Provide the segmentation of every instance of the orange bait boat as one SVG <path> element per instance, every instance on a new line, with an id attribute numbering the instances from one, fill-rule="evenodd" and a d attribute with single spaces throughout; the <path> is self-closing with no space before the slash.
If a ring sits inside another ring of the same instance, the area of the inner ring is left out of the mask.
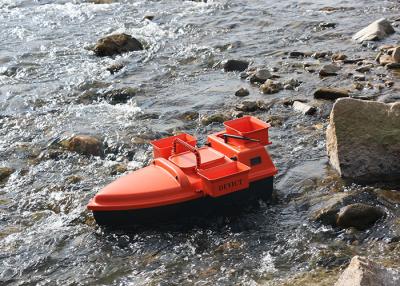
<path id="1" fill-rule="evenodd" d="M 197 141 L 195 137 L 185 133 L 157 140 L 152 141 L 154 159 L 150 165 L 120 178 L 113 182 L 97 193 L 87 206 L 92 212 L 98 224 L 114 227 L 147 223 L 157 223 L 164 220 L 188 216 L 192 214 L 197 216 L 217 210 L 230 209 L 244 205 L 248 199 L 267 199 L 271 196 L 273 188 L 273 177 L 277 172 L 265 146 L 271 144 L 268 135 L 268 129 L 270 125 L 254 117 L 247 116 L 241 118 L 224 122 L 225 130 L 208 136 L 208 142 L 202 147 L 196 148 Z"/>

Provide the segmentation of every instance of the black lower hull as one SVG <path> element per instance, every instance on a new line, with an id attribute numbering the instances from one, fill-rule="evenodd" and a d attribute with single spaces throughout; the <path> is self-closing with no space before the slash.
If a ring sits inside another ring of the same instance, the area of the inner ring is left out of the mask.
<path id="1" fill-rule="evenodd" d="M 248 189 L 236 192 L 216 198 L 209 197 L 209 196 L 181 203 L 144 209 L 116 211 L 94 211 L 93 214 L 96 221 L 99 225 L 115 228 L 118 228 L 135 225 L 159 225 L 166 222 L 178 223 L 185 222 L 196 219 L 206 219 L 215 216 L 227 216 L 236 215 L 243 210 L 259 200 L 270 200 L 273 190 L 273 176 L 259 181 L 252 182 Z"/>

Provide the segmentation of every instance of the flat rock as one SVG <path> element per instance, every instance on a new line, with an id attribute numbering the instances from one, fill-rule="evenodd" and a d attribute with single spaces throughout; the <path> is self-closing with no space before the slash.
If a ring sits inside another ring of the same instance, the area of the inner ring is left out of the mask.
<path id="1" fill-rule="evenodd" d="M 346 98 L 336 100 L 330 115 L 330 123 L 326 131 L 327 141 L 327 150 L 330 160 L 331 165 L 339 172 L 342 177 L 363 182 L 373 182 L 396 181 L 400 180 L 400 102 L 389 104 L 378 102 Z"/>
<path id="2" fill-rule="evenodd" d="M 347 89 L 341 88 L 318 88 L 314 93 L 314 98 L 316 99 L 335 100 L 339 98 L 347 97 L 349 96 L 349 92 Z"/>
<path id="3" fill-rule="evenodd" d="M 400 276 L 398 270 L 390 269 L 376 263 L 364 257 L 354 256 L 351 261 L 349 265 L 343 272 L 337 281 L 333 286 L 395 286 L 400 285 Z"/>
<path id="4" fill-rule="evenodd" d="M 102 57 L 107 56 L 111 56 L 128 52 L 133 51 L 143 50 L 142 44 L 138 40 L 127 34 L 123 33 L 117 34 L 112 35 L 99 39 L 95 46 L 93 50 L 97 56 Z"/>
<path id="5" fill-rule="evenodd" d="M 294 101 L 293 105 L 292 105 L 294 110 L 303 113 L 305 115 L 311 115 L 315 113 L 316 112 L 316 108 L 314 107 L 299 101 Z"/>
<path id="6" fill-rule="evenodd" d="M 337 73 L 340 69 L 340 67 L 336 65 L 332 64 L 328 64 L 326 65 L 325 65 L 320 69 L 319 74 L 322 77 L 329 76 L 333 76 L 337 75 Z"/>
<path id="7" fill-rule="evenodd" d="M 362 230 L 368 228 L 373 225 L 376 221 L 385 216 L 385 212 L 381 208 L 361 203 L 354 203 L 356 204 L 351 204 L 341 208 L 337 216 L 336 225 L 342 228 L 346 228 L 353 227 Z"/>
<path id="8" fill-rule="evenodd" d="M 241 60 L 227 60 L 222 63 L 223 68 L 225 72 L 237 71 L 241 72 L 247 69 L 249 65 L 249 62 Z"/>
<path id="9" fill-rule="evenodd" d="M 391 34 L 395 33 L 395 31 L 392 26 L 390 22 L 384 18 L 380 18 L 382 19 L 377 20 L 355 34 L 352 38 L 354 40 L 359 43 L 361 43 L 365 41 L 374 41 L 381 40 L 385 38 Z"/>

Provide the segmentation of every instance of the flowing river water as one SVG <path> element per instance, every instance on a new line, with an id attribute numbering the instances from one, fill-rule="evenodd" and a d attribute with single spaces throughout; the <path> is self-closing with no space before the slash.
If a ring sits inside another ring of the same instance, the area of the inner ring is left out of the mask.
<path id="1" fill-rule="evenodd" d="M 346 186 L 329 167 L 326 160 L 324 131 L 328 112 L 322 106 L 317 116 L 300 115 L 277 101 L 296 96 L 309 97 L 322 80 L 298 68 L 302 60 L 285 58 L 284 51 L 327 51 L 342 52 L 353 58 L 371 56 L 371 49 L 351 42 L 351 35 L 379 17 L 393 18 L 399 14 L 400 4 L 396 1 L 330 1 L 325 0 L 301 1 L 210 0 L 206 3 L 187 1 L 115 1 L 110 4 L 96 4 L 75 0 L 1 0 L 0 5 L 0 151 L 0 166 L 9 166 L 16 170 L 0 189 L 0 280 L 2 285 L 279 285 L 311 285 L 307 277 L 312 273 L 317 281 L 334 281 L 340 267 L 354 255 L 368 253 L 391 263 L 399 262 L 397 256 L 391 257 L 380 234 L 391 234 L 388 224 L 378 225 L 376 229 L 363 233 L 359 244 L 350 243 L 346 232 L 309 222 L 308 209 L 294 199 L 302 194 L 313 192 L 319 194 L 335 188 L 362 188 L 356 185 Z M 281 122 L 270 129 L 271 146 L 269 150 L 280 171 L 276 179 L 277 194 L 274 200 L 247 211 L 239 217 L 218 219 L 207 226 L 182 229 L 177 226 L 136 231 L 112 232 L 99 228 L 86 208 L 89 199 L 101 188 L 119 176 L 109 172 L 117 161 L 127 165 L 130 171 L 146 165 L 151 158 L 151 148 L 146 141 L 179 131 L 194 133 L 203 144 L 207 133 L 223 128 L 220 123 L 203 126 L 199 119 L 185 120 L 186 114 L 204 115 L 231 111 L 241 100 L 233 94 L 242 85 L 251 90 L 246 100 L 262 100 L 271 107 L 255 115 L 262 119 L 277 118 Z M 273 67 L 283 80 L 295 78 L 302 82 L 298 90 L 285 90 L 273 95 L 264 95 L 234 73 L 223 73 L 218 64 L 222 59 L 248 59 L 255 66 Z M 50 156 L 47 152 L 57 138 L 78 133 L 99 136 L 105 140 L 110 151 L 103 157 L 85 156 L 70 151 Z M 113 57 L 98 58 L 88 48 L 104 35 L 123 32 L 134 36 L 144 43 L 146 50 Z M 81 101 L 82 95 L 89 92 L 104 92 L 129 87 L 137 94 L 126 103 L 111 104 L 104 100 Z M 122 64 L 126 67 L 112 75 L 106 68 L 113 64 Z M 336 23 L 336 27 L 327 28 L 320 23 Z M 334 84 L 338 79 L 328 78 L 324 84 Z M 333 12 L 323 8 L 328 6 L 336 8 Z M 149 15 L 155 16 L 152 21 L 143 18 Z"/>

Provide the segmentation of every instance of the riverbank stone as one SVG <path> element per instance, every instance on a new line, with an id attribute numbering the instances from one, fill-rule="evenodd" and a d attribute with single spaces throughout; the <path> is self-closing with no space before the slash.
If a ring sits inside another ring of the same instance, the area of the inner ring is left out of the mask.
<path id="1" fill-rule="evenodd" d="M 395 31 L 392 26 L 390 22 L 386 19 L 384 18 L 380 18 L 382 19 L 377 20 L 358 32 L 352 37 L 352 39 L 359 43 L 361 43 L 365 41 L 376 41 L 381 40 L 394 33 L 395 33 Z"/>
<path id="2" fill-rule="evenodd" d="M 227 60 L 221 63 L 225 72 L 228 72 L 237 71 L 241 72 L 247 69 L 249 65 L 249 62 L 242 60 L 238 60 L 230 59 L 232 60 Z"/>
<path id="3" fill-rule="evenodd" d="M 339 98 L 347 97 L 349 96 L 349 92 L 347 89 L 341 88 L 330 88 L 325 87 L 321 88 L 318 88 L 314 93 L 314 98 L 317 99 L 331 100 L 335 100 Z"/>
<path id="4" fill-rule="evenodd" d="M 400 278 L 400 274 L 398 270 L 389 269 L 370 260 L 364 257 L 354 256 L 351 261 L 347 268 L 342 273 L 337 281 L 334 285 L 335 286 L 395 286 L 399 285 Z"/>
<path id="5" fill-rule="evenodd" d="M 111 56 L 128 52 L 132 51 L 136 51 L 143 50 L 143 45 L 136 39 L 130 35 L 123 33 L 117 34 L 112 35 L 99 39 L 95 46 L 93 50 L 96 56 L 102 57 L 107 56 Z"/>
<path id="6" fill-rule="evenodd" d="M 342 177 L 356 181 L 363 182 L 369 182 L 400 181 L 400 102 L 389 104 L 378 102 L 346 98 L 336 100 L 330 115 L 330 122 L 326 132 L 327 144 L 327 152 L 332 166 L 339 172 Z"/>
<path id="7" fill-rule="evenodd" d="M 351 204 L 344 207 L 340 209 L 339 213 L 337 214 L 336 225 L 342 228 L 348 228 L 353 227 L 357 229 L 362 230 L 366 229 L 373 225 L 376 221 L 385 216 L 385 212 L 381 208 L 361 203 L 354 203 L 356 204 Z"/>

